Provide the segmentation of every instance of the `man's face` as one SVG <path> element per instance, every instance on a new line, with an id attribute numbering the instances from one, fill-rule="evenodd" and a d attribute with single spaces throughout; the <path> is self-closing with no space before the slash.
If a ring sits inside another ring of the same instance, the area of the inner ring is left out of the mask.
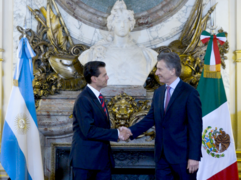
<path id="1" fill-rule="evenodd" d="M 124 13 L 119 13 L 119 15 L 117 18 L 116 16 L 113 23 L 114 31 L 114 32 L 117 36 L 124 37 L 128 35 L 130 31 L 130 21 L 128 20 L 128 16 Z"/>
<path id="2" fill-rule="evenodd" d="M 106 71 L 105 67 L 99 67 L 99 69 L 100 75 L 97 77 L 95 77 L 95 82 L 97 87 L 102 88 L 106 87 L 107 86 L 107 82 L 109 78 Z"/>
<path id="3" fill-rule="evenodd" d="M 162 60 L 161 60 L 159 61 L 158 61 L 157 65 L 157 69 L 155 74 L 159 77 L 160 82 L 164 83 L 169 85 L 170 84 L 174 81 L 172 80 L 176 78 L 175 72 L 175 69 L 171 69 L 171 70 L 167 67 L 166 63 Z"/>

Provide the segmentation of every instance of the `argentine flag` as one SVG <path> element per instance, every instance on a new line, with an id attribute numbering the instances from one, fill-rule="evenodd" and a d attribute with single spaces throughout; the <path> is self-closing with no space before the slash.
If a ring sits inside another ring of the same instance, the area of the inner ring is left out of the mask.
<path id="1" fill-rule="evenodd" d="M 37 120 L 34 97 L 32 84 L 33 78 L 33 73 L 32 58 L 35 54 L 30 45 L 26 37 L 24 37 L 19 41 L 18 52 L 18 63 L 15 70 L 14 79 L 14 86 L 13 86 L 5 120 L 2 137 L 1 160 L 2 165 L 5 170 L 11 179 L 12 180 L 44 180 L 40 141 Z"/>

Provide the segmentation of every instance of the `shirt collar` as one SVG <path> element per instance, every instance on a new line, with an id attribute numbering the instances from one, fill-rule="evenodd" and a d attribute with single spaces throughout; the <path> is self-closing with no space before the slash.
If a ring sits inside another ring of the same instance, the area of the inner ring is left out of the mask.
<path id="1" fill-rule="evenodd" d="M 98 100 L 99 98 L 100 92 L 94 88 L 89 84 L 87 84 L 87 85 L 95 95 L 97 98 Z"/>
<path id="2" fill-rule="evenodd" d="M 176 80 L 169 85 L 173 90 L 175 89 L 180 80 L 179 76 L 178 78 L 177 76 Z M 166 84 L 166 86 L 167 86 L 167 85 Z"/>

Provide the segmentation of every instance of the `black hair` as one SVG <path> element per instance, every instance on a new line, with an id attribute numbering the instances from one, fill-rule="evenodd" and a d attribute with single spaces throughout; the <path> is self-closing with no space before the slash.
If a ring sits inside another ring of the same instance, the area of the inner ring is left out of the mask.
<path id="1" fill-rule="evenodd" d="M 91 82 L 91 77 L 93 76 L 98 77 L 100 74 L 99 67 L 105 67 L 105 63 L 101 61 L 91 61 L 87 63 L 84 66 L 84 77 L 87 83 L 90 84 Z"/>

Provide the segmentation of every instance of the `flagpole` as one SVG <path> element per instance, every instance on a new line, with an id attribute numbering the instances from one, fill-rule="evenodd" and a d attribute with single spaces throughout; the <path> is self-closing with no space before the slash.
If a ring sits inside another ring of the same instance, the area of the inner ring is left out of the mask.
<path id="1" fill-rule="evenodd" d="M 213 34 L 211 35 L 215 34 L 216 27 L 215 18 L 215 14 L 213 14 L 216 12 L 213 12 L 212 14 L 211 12 L 210 19 L 210 28 L 209 26 L 210 30 L 210 34 Z M 214 6 L 216 2 L 216 0 L 211 0 L 210 3 L 210 8 Z"/>

